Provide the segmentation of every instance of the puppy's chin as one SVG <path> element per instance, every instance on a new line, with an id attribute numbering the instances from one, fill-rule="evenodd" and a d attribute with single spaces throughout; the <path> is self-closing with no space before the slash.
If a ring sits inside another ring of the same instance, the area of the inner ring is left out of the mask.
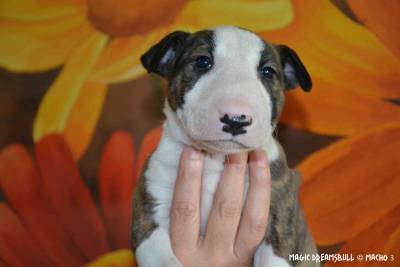
<path id="1" fill-rule="evenodd" d="M 246 152 L 260 148 L 261 148 L 264 140 L 259 136 L 241 136 L 231 137 L 233 136 L 218 133 L 206 132 L 207 133 L 202 132 L 200 133 L 191 129 L 185 129 L 184 131 L 190 142 L 188 145 L 191 145 L 197 149 L 201 150 L 210 154 L 220 154 L 224 155 L 237 153 L 242 152 Z"/>
<path id="2" fill-rule="evenodd" d="M 203 141 L 205 140 L 198 141 L 194 140 L 194 144 L 197 149 L 207 152 L 211 154 L 221 154 L 225 155 L 230 154 L 242 152 L 246 152 L 255 149 L 254 147 L 250 147 L 243 144 L 237 141 L 233 140 L 225 140 L 207 141 Z"/>

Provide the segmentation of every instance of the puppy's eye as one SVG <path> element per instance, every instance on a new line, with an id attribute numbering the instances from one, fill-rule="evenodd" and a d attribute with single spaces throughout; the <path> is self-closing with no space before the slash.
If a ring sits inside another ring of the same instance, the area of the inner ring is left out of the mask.
<path id="1" fill-rule="evenodd" d="M 275 70 L 271 67 L 267 66 L 263 66 L 261 70 L 261 74 L 262 74 L 264 78 L 268 79 L 272 79 L 275 74 L 276 74 Z"/>
<path id="2" fill-rule="evenodd" d="M 204 69 L 207 70 L 211 68 L 213 64 L 211 59 L 209 57 L 205 56 L 200 56 L 196 58 L 196 67 L 200 69 Z"/>

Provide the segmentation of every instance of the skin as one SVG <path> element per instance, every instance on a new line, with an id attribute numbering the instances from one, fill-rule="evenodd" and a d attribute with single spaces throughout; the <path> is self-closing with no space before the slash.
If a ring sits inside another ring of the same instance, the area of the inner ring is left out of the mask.
<path id="1" fill-rule="evenodd" d="M 269 213 L 271 186 L 271 180 L 269 167 L 265 153 L 261 151 L 253 151 L 249 153 L 232 154 L 228 156 L 225 165 L 214 199 L 213 206 L 210 213 L 206 232 L 204 237 L 199 237 L 200 221 L 200 208 L 201 180 L 204 156 L 199 152 L 187 146 L 182 152 L 171 212 L 171 222 L 170 227 L 172 248 L 176 256 L 185 267 L 209 266 L 218 267 L 246 267 L 251 266 L 251 261 L 257 247 L 264 238 Z M 243 199 L 244 177 L 247 163 L 250 171 L 250 184 L 247 199 Z M 245 201 L 243 209 L 241 204 Z"/>

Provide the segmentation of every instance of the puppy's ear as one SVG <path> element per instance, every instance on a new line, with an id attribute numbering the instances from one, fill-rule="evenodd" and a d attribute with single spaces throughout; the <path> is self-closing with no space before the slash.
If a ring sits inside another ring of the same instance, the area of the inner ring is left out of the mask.
<path id="1" fill-rule="evenodd" d="M 284 79 L 286 90 L 295 88 L 299 85 L 304 91 L 309 92 L 312 87 L 312 81 L 305 67 L 298 56 L 295 51 L 288 47 L 284 45 L 277 45 L 276 48 L 280 55 L 281 62 L 284 75 Z"/>
<path id="2" fill-rule="evenodd" d="M 145 67 L 148 72 L 153 72 L 165 77 L 171 76 L 176 59 L 182 51 L 185 42 L 187 38 L 190 34 L 186 32 L 176 31 L 164 37 L 163 39 L 153 46 L 144 54 L 140 58 L 143 66 Z"/>

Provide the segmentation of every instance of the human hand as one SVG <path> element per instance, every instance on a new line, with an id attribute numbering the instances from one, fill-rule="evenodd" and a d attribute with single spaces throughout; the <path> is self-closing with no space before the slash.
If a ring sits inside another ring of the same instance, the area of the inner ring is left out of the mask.
<path id="1" fill-rule="evenodd" d="M 222 267 L 247 267 L 251 265 L 252 258 L 257 247 L 263 239 L 266 229 L 269 211 L 271 183 L 269 167 L 265 153 L 261 151 L 254 151 L 249 153 L 233 154 L 228 156 L 214 199 L 208 220 L 206 232 L 204 237 L 200 237 L 199 233 L 200 227 L 200 210 L 201 180 L 203 165 L 203 154 L 191 148 L 185 148 L 182 154 L 175 189 L 171 212 L 170 230 L 172 247 L 175 255 L 185 267 L 209 266 Z M 250 184 L 245 204 L 242 210 L 244 183 L 244 177 L 247 163 L 249 164 Z"/>

